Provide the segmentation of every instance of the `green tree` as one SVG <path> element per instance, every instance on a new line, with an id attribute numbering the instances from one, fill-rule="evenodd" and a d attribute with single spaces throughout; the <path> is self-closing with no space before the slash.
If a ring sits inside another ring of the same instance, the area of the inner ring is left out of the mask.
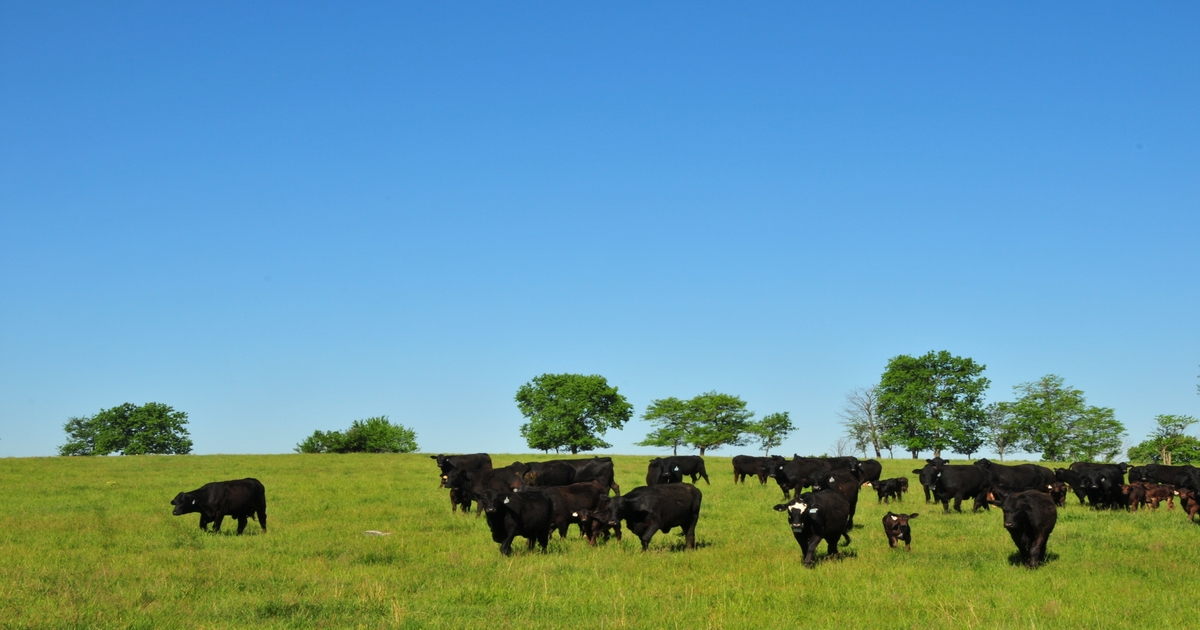
<path id="1" fill-rule="evenodd" d="M 609 386 L 605 378 L 599 375 L 561 374 L 542 374 L 520 388 L 515 397 L 519 409 L 528 422 L 521 427 L 520 432 L 531 448 L 543 451 L 569 449 L 572 454 L 612 446 L 601 439 L 608 429 L 619 429 L 632 417 L 633 408 L 615 387 Z"/>
<path id="2" fill-rule="evenodd" d="M 1130 449 L 1128 455 L 1133 461 L 1160 463 L 1167 465 L 1185 464 L 1197 461 L 1198 449 L 1200 449 L 1200 439 L 1184 434 L 1188 427 L 1198 422 L 1196 418 L 1186 415 L 1160 415 L 1155 417 L 1156 427 L 1145 441 Z"/>
<path id="3" fill-rule="evenodd" d="M 723 446 L 740 446 L 746 444 L 746 435 L 750 427 L 750 419 L 754 416 L 754 412 L 745 410 L 746 404 L 740 397 L 710 391 L 695 397 L 688 402 L 693 422 L 686 442 L 691 446 L 698 449 L 701 457 L 709 450 L 716 450 Z"/>
<path id="4" fill-rule="evenodd" d="M 185 427 L 187 423 L 187 414 L 164 404 L 151 402 L 140 406 L 127 403 L 105 410 L 89 417 L 71 417 L 64 426 L 68 441 L 59 448 L 60 455 L 107 455 L 115 453 L 126 455 L 155 454 L 189 454 L 193 444 Z"/>
<path id="5" fill-rule="evenodd" d="M 353 421 L 351 427 L 343 433 L 338 431 L 317 431 L 296 446 L 295 451 L 303 453 L 408 453 L 418 450 L 415 431 L 401 425 L 391 423 L 386 415 Z"/>
<path id="6" fill-rule="evenodd" d="M 748 422 L 748 432 L 755 437 L 764 451 L 764 455 L 769 456 L 769 449 L 779 447 L 788 434 L 792 432 L 795 428 L 790 419 L 788 412 L 780 412 L 767 415 L 758 422 Z"/>
<path id="7" fill-rule="evenodd" d="M 1089 406 L 1082 391 L 1066 385 L 1062 377 L 1052 374 L 1035 381 L 1013 386 L 1018 398 L 1015 402 L 1006 403 L 1021 436 L 1020 448 L 1030 452 L 1040 452 L 1044 461 L 1062 461 L 1068 459 L 1091 461 L 1101 457 L 1108 459 L 1118 455 L 1125 432 L 1123 425 L 1116 419 L 1112 409 Z"/>
<path id="8" fill-rule="evenodd" d="M 915 459 L 920 451 L 932 449 L 935 457 L 940 457 L 943 449 L 977 448 L 984 417 L 982 405 L 983 395 L 990 383 L 982 374 L 986 366 L 967 358 L 954 356 L 943 350 L 916 357 L 901 355 L 890 360 L 881 378 L 879 387 L 878 416 L 887 429 L 888 439 L 905 447 Z"/>
<path id="9" fill-rule="evenodd" d="M 1008 403 L 1001 402 L 988 405 L 985 410 L 986 418 L 986 433 L 985 444 L 991 447 L 997 454 L 1000 461 L 1004 461 L 1005 453 L 1011 452 L 1018 447 L 1022 440 L 1022 434 Z"/>
<path id="10" fill-rule="evenodd" d="M 642 441 L 636 444 L 640 446 L 667 447 L 672 448 L 673 455 L 677 455 L 677 451 L 679 447 L 687 444 L 687 439 L 691 429 L 692 419 L 691 410 L 687 401 L 683 401 L 673 397 L 664 399 L 652 400 L 643 414 L 642 418 L 658 426 Z"/>

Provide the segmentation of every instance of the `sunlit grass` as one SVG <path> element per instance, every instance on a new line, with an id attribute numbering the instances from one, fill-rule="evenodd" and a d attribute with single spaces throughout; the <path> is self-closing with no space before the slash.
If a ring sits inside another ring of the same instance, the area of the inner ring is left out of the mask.
<path id="1" fill-rule="evenodd" d="M 1089 627 L 1186 625 L 1200 573 L 1200 526 L 1190 525 L 1179 510 L 1099 513 L 1069 502 L 1048 545 L 1050 563 L 1035 572 L 1009 563 L 1016 550 L 1000 523 L 1000 512 L 942 515 L 940 506 L 924 505 L 911 460 L 884 461 L 884 477 L 909 475 L 913 490 L 900 505 L 880 506 L 869 489 L 861 495 L 853 538 L 843 557 L 807 570 L 783 516 L 770 509 L 782 497 L 775 484 L 734 486 L 728 458 L 707 457 L 712 486 L 700 485 L 704 499 L 695 552 L 683 552 L 680 534 L 657 535 L 646 554 L 633 537 L 590 549 L 573 528 L 567 540 L 553 539 L 547 554 L 527 552 L 520 538 L 511 559 L 500 556 L 483 519 L 451 513 L 432 461 L 424 455 L 282 455 L 12 459 L 0 460 L 0 623 L 7 627 L 462 627 L 767 627 Z M 169 501 L 177 493 L 213 480 L 258 477 L 267 488 L 269 533 L 263 535 L 252 521 L 243 535 L 200 533 L 197 514 L 173 518 Z M 922 513 L 913 524 L 913 552 L 889 549 L 879 519 L 889 510 Z M 626 491 L 642 484 L 648 457 L 616 457 L 618 481 Z M 546 458 L 495 455 L 496 464 Z M 365 529 L 392 532 L 388 537 L 365 536 Z"/>

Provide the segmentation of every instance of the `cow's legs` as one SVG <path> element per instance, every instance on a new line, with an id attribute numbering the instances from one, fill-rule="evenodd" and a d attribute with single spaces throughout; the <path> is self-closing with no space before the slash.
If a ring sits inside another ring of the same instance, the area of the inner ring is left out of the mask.
<path id="1" fill-rule="evenodd" d="M 501 543 L 500 548 L 501 555 L 511 556 L 512 552 L 512 543 L 516 535 L 515 531 L 507 534 L 505 538 Z"/>
<path id="2" fill-rule="evenodd" d="M 959 513 L 963 512 L 961 511 L 961 505 L 963 498 L 960 493 L 954 496 L 954 510 Z"/>
<path id="3" fill-rule="evenodd" d="M 1032 545 L 1030 553 L 1030 564 L 1031 568 L 1035 568 L 1045 562 L 1045 548 L 1047 540 L 1047 536 L 1039 534 L 1035 539 Z"/>
<path id="4" fill-rule="evenodd" d="M 208 530 L 208 525 L 210 521 L 202 514 L 200 518 L 200 522 L 199 526 L 201 530 L 207 532 Z"/>
<path id="5" fill-rule="evenodd" d="M 701 470 L 699 474 L 706 481 L 706 485 L 711 485 L 710 481 L 705 471 Z M 694 483 L 695 479 L 693 479 Z"/>
<path id="6" fill-rule="evenodd" d="M 550 535 L 548 531 L 540 535 L 539 535 L 537 540 L 540 546 L 542 553 L 546 553 L 548 549 L 548 543 Z"/>
<path id="7" fill-rule="evenodd" d="M 646 551 L 653 536 L 658 530 L 660 527 L 657 523 L 652 521 L 646 524 L 646 528 L 640 536 L 643 551 Z"/>
<path id="8" fill-rule="evenodd" d="M 265 506 L 257 510 L 257 515 L 260 526 L 264 533 L 267 529 L 267 518 Z"/>
<path id="9" fill-rule="evenodd" d="M 249 518 L 242 516 L 237 518 L 238 526 L 237 531 L 237 535 L 242 535 L 247 524 Z"/>
<path id="10" fill-rule="evenodd" d="M 698 521 L 698 514 L 696 517 L 692 519 L 691 523 L 685 528 L 685 549 L 694 550 L 695 544 L 695 528 Z"/>
<path id="11" fill-rule="evenodd" d="M 838 540 L 840 537 L 840 535 L 834 535 L 834 536 L 826 540 L 827 544 L 827 555 L 831 557 L 835 557 L 839 555 L 838 548 Z"/>
<path id="12" fill-rule="evenodd" d="M 213 533 L 219 533 L 224 516 L 225 515 L 219 512 L 214 515 L 213 522 Z"/>
<path id="13" fill-rule="evenodd" d="M 817 536 L 812 536 L 805 546 L 805 553 L 803 559 L 804 566 L 812 568 L 815 564 L 815 557 L 818 546 L 821 540 L 821 538 Z"/>

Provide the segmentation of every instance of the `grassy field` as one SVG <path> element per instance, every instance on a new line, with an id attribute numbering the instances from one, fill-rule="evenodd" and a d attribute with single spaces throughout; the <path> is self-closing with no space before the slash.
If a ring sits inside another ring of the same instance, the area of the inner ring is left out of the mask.
<path id="1" fill-rule="evenodd" d="M 1009 563 L 1016 550 L 1001 524 L 1001 512 L 947 515 L 923 502 L 910 460 L 884 461 L 884 477 L 907 475 L 914 481 L 904 511 L 918 511 L 912 553 L 888 549 L 879 521 L 886 511 L 867 488 L 860 501 L 858 527 L 842 558 L 805 570 L 784 516 L 770 509 L 781 497 L 773 481 L 767 487 L 733 485 L 729 458 L 707 457 L 712 486 L 698 485 L 705 495 L 695 552 L 682 552 L 679 531 L 656 536 L 649 553 L 642 553 L 635 537 L 590 549 L 576 534 L 554 540 L 545 556 L 518 545 L 512 559 L 500 556 L 483 519 L 451 513 L 432 461 L 425 455 L 281 455 L 0 459 L 0 623 L 5 627 L 254 627 L 578 627 L 1001 627 L 1074 628 L 1193 626 L 1196 592 L 1200 579 L 1200 526 L 1190 525 L 1179 510 L 1131 513 L 1095 512 L 1077 505 L 1072 495 L 1049 542 L 1050 562 L 1035 572 Z M 171 517 L 171 497 L 209 481 L 247 477 L 258 477 L 267 487 L 269 530 L 264 536 L 252 521 L 241 538 L 230 520 L 221 536 L 199 532 L 197 515 Z M 618 481 L 626 491 L 641 484 L 648 457 L 616 457 Z M 545 457 L 495 456 L 496 465 Z M 365 529 L 393 532 L 387 537 L 365 536 Z"/>

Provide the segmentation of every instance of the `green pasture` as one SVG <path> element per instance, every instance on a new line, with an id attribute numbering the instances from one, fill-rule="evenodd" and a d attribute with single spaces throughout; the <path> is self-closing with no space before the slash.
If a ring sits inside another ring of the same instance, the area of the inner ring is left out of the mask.
<path id="1" fill-rule="evenodd" d="M 861 496 L 854 538 L 842 557 L 806 570 L 784 516 L 770 509 L 782 498 L 775 484 L 734 486 L 729 458 L 707 457 L 712 486 L 699 482 L 704 498 L 695 551 L 684 552 L 678 531 L 656 536 L 647 554 L 632 536 L 590 549 L 573 528 L 567 540 L 553 539 L 548 554 L 526 551 L 521 538 L 511 559 L 500 556 L 483 519 L 451 513 L 434 464 L 426 455 L 272 455 L 0 459 L 0 626 L 33 628 L 436 627 L 604 628 L 617 627 L 1044 628 L 1183 627 L 1194 625 L 1195 597 L 1200 580 L 1200 526 L 1190 525 L 1180 511 L 1094 512 L 1070 499 L 1048 544 L 1050 563 L 1035 572 L 1010 563 L 1016 550 L 1001 524 L 1000 511 L 943 515 L 940 506 L 925 505 L 909 459 L 884 461 L 884 478 L 908 474 L 913 488 L 901 509 L 922 514 L 913 523 L 913 551 L 889 550 L 879 521 L 886 510 L 868 488 Z M 232 536 L 236 523 L 227 519 L 221 536 L 200 532 L 197 514 L 173 518 L 169 502 L 176 493 L 216 480 L 257 477 L 267 488 L 269 532 L 263 535 L 252 521 L 243 537 Z M 615 457 L 619 482 L 625 491 L 641 485 L 648 456 Z M 544 456 L 493 456 L 497 465 Z M 392 532 L 384 538 L 364 535 L 366 529 Z"/>

